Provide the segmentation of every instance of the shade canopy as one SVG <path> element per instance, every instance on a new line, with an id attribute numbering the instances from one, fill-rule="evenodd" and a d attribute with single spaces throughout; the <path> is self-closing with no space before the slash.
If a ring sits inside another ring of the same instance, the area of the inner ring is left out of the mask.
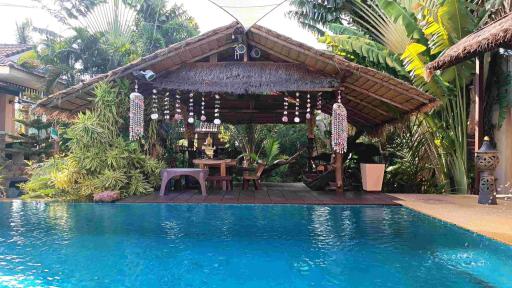
<path id="1" fill-rule="evenodd" d="M 239 23 L 233 23 L 173 45 L 126 65 L 113 70 L 43 99 L 38 104 L 38 110 L 64 114 L 75 113 L 91 107 L 94 96 L 91 91 L 96 83 L 127 77 L 133 80 L 132 72 L 150 69 L 158 75 L 153 82 L 138 81 L 141 92 L 147 97 L 154 88 L 161 93 L 191 92 L 204 93 L 207 101 L 212 93 L 222 93 L 221 117 L 224 122 L 241 123 L 280 123 L 282 118 L 283 98 L 300 93 L 300 112 L 304 113 L 308 93 L 314 106 L 317 97 L 321 97 L 323 102 L 322 111 L 329 113 L 336 98 L 338 90 L 342 89 L 342 101 L 347 108 L 349 122 L 356 126 L 366 126 L 377 127 L 400 119 L 412 113 L 430 110 L 439 103 L 435 98 L 412 86 L 385 73 L 350 62 L 341 57 L 325 51 L 316 49 L 266 28 L 258 25 L 245 32 L 244 43 L 248 49 L 246 55 L 236 55 L 233 47 L 235 43 L 233 33 L 243 29 Z"/>
<path id="2" fill-rule="evenodd" d="M 426 66 L 427 73 L 431 74 L 437 70 L 441 70 L 455 65 L 464 61 L 475 57 L 480 54 L 496 50 L 500 48 L 512 49 L 512 12 L 499 19 L 487 25 L 481 29 L 467 36 L 448 49 L 437 59 Z"/>

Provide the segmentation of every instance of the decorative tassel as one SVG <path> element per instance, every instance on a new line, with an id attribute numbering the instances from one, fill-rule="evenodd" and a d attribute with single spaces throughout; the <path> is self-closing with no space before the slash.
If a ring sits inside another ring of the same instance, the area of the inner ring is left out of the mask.
<path id="1" fill-rule="evenodd" d="M 310 95 L 308 92 L 307 97 L 307 102 L 306 119 L 308 119 L 308 121 L 311 117 L 311 106 Z"/>
<path id="2" fill-rule="evenodd" d="M 130 120 L 129 135 L 131 141 L 137 140 L 143 136 L 144 130 L 144 97 L 138 91 L 138 86 L 136 81 L 135 88 L 135 92 L 130 94 Z"/>
<path id="3" fill-rule="evenodd" d="M 299 92 L 296 92 L 296 96 L 295 109 L 295 114 L 294 121 L 295 123 L 299 123 L 300 121 L 299 114 L 300 100 L 300 96 Z"/>
<path id="4" fill-rule="evenodd" d="M 153 92 L 152 97 L 152 112 L 150 116 L 152 120 L 156 120 L 159 118 L 158 109 L 158 96 L 156 95 L 157 91 L 154 89 L 151 91 Z"/>
<path id="5" fill-rule="evenodd" d="M 282 122 L 287 123 L 288 121 L 288 116 L 287 118 L 288 110 L 287 112 L 288 108 L 288 99 L 285 95 L 284 99 L 283 108 L 283 113 Z"/>
<path id="6" fill-rule="evenodd" d="M 183 119 L 181 105 L 181 95 L 177 91 L 175 98 L 176 96 L 175 113 L 175 117 L 174 115 L 175 120 L 179 121 Z"/>
<path id="7" fill-rule="evenodd" d="M 205 113 L 205 101 L 204 94 L 202 94 L 201 101 L 201 115 L 200 120 L 203 122 L 207 120 Z"/>
<path id="8" fill-rule="evenodd" d="M 164 115 L 164 119 L 165 121 L 169 121 L 170 119 L 169 102 L 169 92 L 166 92 L 164 98 L 164 112 L 163 110 Z"/>
<path id="9" fill-rule="evenodd" d="M 220 97 L 217 93 L 215 96 L 214 109 L 214 119 L 213 123 L 217 125 L 219 125 L 221 124 L 220 115 L 220 104 L 221 102 Z"/>
<path id="10" fill-rule="evenodd" d="M 191 93 L 189 95 L 189 112 L 188 123 L 193 124 L 195 120 L 194 113 L 194 101 L 193 97 L 194 95 L 195 94 Z"/>

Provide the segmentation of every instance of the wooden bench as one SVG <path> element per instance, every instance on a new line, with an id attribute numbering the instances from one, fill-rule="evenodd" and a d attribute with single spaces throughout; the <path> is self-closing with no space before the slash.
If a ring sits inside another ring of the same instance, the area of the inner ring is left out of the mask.
<path id="1" fill-rule="evenodd" d="M 207 196 L 206 189 L 206 180 L 208 176 L 208 169 L 186 168 L 170 168 L 161 170 L 161 176 L 162 180 L 160 192 L 161 196 L 165 195 L 165 189 L 168 181 L 172 178 L 180 176 L 189 176 L 193 177 L 198 180 L 200 184 L 201 190 L 203 196 Z"/>

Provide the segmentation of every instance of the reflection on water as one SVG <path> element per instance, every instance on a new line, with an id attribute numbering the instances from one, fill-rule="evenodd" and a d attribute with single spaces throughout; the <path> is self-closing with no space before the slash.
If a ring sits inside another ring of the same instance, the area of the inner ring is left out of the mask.
<path id="1" fill-rule="evenodd" d="M 32 203 L 16 201 L 11 203 L 0 203 L 0 213 L 5 216 L 0 219 L 0 287 L 296 287 L 506 287 L 511 270 L 512 248 L 399 207 L 294 206 L 290 205 L 159 205 Z"/>

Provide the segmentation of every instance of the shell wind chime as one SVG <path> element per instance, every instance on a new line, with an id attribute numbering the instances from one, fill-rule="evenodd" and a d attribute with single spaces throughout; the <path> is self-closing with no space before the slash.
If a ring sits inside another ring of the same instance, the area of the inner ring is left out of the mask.
<path id="1" fill-rule="evenodd" d="M 220 119 L 220 108 L 221 102 L 220 97 L 221 99 L 220 95 L 216 94 L 215 93 L 214 99 L 215 97 L 214 106 L 214 119 L 213 123 L 217 125 L 219 125 L 222 123 Z"/>
<path id="2" fill-rule="evenodd" d="M 181 102 L 181 96 L 179 92 L 177 92 L 175 96 L 176 100 L 175 101 L 175 115 L 174 117 L 176 121 L 179 121 L 183 119 L 182 113 Z"/>
<path id="3" fill-rule="evenodd" d="M 296 96 L 295 109 L 295 114 L 294 121 L 295 123 L 299 123 L 300 122 L 299 113 L 300 100 L 300 96 L 299 92 L 296 92 Z"/>
<path id="4" fill-rule="evenodd" d="M 282 122 L 287 123 L 288 121 L 288 116 L 287 118 L 288 110 L 287 112 L 288 108 L 288 99 L 285 95 L 284 99 L 283 108 L 283 113 Z"/>
<path id="5" fill-rule="evenodd" d="M 158 109 L 158 96 L 156 95 L 157 91 L 154 89 L 151 91 L 153 92 L 152 96 L 152 100 L 151 109 L 152 112 L 150 116 L 152 120 L 156 120 L 159 118 Z"/>
<path id="6" fill-rule="evenodd" d="M 129 113 L 130 121 L 129 132 L 130 140 L 134 141 L 138 139 L 143 136 L 144 132 L 144 99 L 143 95 L 138 92 L 138 86 L 136 82 L 134 92 L 130 94 L 130 115 Z"/>
<path id="7" fill-rule="evenodd" d="M 334 151 L 338 153 L 346 152 L 347 148 L 348 126 L 347 116 L 347 112 L 345 108 L 341 102 L 341 91 L 338 91 L 338 102 L 333 105 L 332 114 L 332 146 Z"/>

